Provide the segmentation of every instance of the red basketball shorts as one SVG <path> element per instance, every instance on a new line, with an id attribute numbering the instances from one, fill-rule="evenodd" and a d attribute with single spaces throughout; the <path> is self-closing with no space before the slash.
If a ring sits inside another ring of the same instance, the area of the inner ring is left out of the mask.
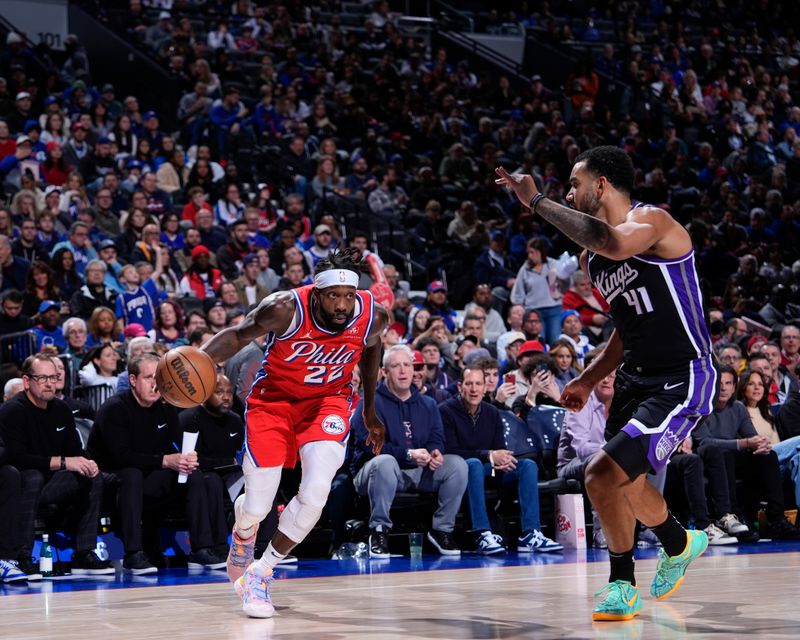
<path id="1" fill-rule="evenodd" d="M 271 467 L 280 466 L 293 468 L 296 464 L 300 447 L 309 442 L 330 440 L 343 442 L 347 439 L 350 427 L 349 420 L 351 408 L 348 396 L 334 396 L 316 399 L 300 400 L 265 400 L 253 393 L 248 399 L 245 420 L 246 427 L 245 448 L 255 465 L 259 467 Z"/>

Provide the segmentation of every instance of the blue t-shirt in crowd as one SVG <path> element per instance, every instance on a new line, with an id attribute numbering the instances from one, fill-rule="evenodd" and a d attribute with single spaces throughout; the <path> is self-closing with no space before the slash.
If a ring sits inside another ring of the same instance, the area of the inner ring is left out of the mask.
<path id="1" fill-rule="evenodd" d="M 141 324 L 147 332 L 153 328 L 155 313 L 155 308 L 159 295 L 158 289 L 152 279 L 147 278 L 137 290 L 124 292 L 117 297 L 116 304 L 116 314 L 118 318 L 123 318 L 126 325 L 133 323 Z"/>

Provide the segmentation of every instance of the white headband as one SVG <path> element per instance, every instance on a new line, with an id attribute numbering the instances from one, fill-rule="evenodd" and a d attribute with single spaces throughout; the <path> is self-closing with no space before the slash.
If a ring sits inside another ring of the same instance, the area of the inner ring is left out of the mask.
<path id="1" fill-rule="evenodd" d="M 360 279 L 358 274 L 352 271 L 343 269 L 333 269 L 320 272 L 314 276 L 314 281 L 316 288 L 321 289 L 336 286 L 346 286 L 357 287 Z"/>

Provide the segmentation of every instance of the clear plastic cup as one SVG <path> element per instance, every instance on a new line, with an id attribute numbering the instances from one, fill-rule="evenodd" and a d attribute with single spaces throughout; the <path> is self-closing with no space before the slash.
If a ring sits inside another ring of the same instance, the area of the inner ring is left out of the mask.
<path id="1" fill-rule="evenodd" d="M 409 543 L 410 553 L 411 557 L 419 557 L 422 555 L 423 533 L 409 533 Z"/>

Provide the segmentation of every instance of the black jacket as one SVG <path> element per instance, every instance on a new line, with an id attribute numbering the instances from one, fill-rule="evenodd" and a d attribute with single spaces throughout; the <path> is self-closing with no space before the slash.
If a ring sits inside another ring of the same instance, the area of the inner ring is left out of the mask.
<path id="1" fill-rule="evenodd" d="M 158 401 L 147 408 L 141 406 L 134 397 L 132 391 L 128 390 L 111 397 L 98 411 L 91 431 L 87 448 L 90 455 L 105 472 L 130 467 L 148 472 L 162 468 L 163 455 L 180 453 L 181 437 L 177 412 L 171 405 Z"/>
<path id="2" fill-rule="evenodd" d="M 20 392 L 10 400 L 0 405 L 0 427 L 8 449 L 9 462 L 21 470 L 34 469 L 44 471 L 50 471 L 50 459 L 55 456 L 83 456 L 84 452 L 71 409 L 63 400 L 53 399 L 44 410 L 38 408 L 28 398 L 26 392 Z"/>
<path id="3" fill-rule="evenodd" d="M 179 417 L 181 431 L 200 433 L 196 448 L 200 466 L 203 471 L 208 471 L 218 467 L 234 464 L 237 454 L 242 448 L 244 441 L 244 426 L 241 418 L 230 410 L 223 416 L 214 416 L 201 405 L 182 412 Z"/>
<path id="4" fill-rule="evenodd" d="M 474 424 L 459 395 L 446 401 L 439 406 L 446 440 L 447 453 L 457 454 L 465 459 L 476 458 L 484 462 L 489 462 L 488 454 L 490 450 L 506 449 L 503 433 L 503 427 L 498 409 L 483 401 L 477 419 Z"/>

